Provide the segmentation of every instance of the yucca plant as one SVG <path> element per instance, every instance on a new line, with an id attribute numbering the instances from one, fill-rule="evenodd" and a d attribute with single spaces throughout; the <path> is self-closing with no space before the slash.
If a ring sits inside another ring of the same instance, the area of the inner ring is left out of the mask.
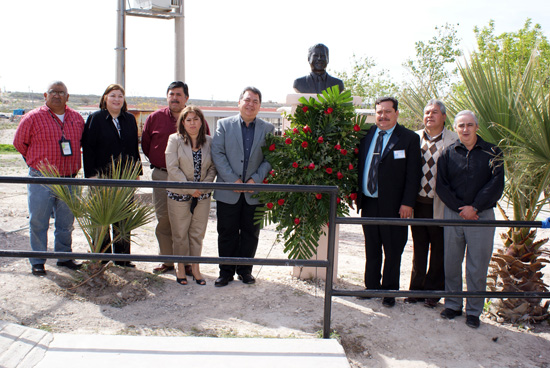
<path id="1" fill-rule="evenodd" d="M 504 153 L 504 161 L 506 176 L 505 198 L 512 207 L 514 221 L 535 221 L 544 204 L 550 202 L 546 191 L 550 186 L 550 120 L 549 95 L 543 86 L 544 75 L 538 67 L 536 54 L 534 53 L 523 74 L 515 74 L 510 67 L 483 62 L 474 55 L 470 62 L 459 68 L 466 89 L 454 96 L 452 107 L 455 113 L 460 110 L 467 109 L 474 111 L 478 117 L 480 128 L 478 132 L 482 138 L 501 147 Z M 489 289 L 493 291 L 548 291 L 548 285 L 543 283 L 541 270 L 548 261 L 542 248 L 548 239 L 536 240 L 537 230 L 528 228 L 511 228 L 505 233 L 501 234 L 505 248 L 496 251 L 493 255 L 488 278 Z M 500 299 L 492 302 L 489 311 L 498 321 L 507 321 L 515 323 L 539 321 L 548 317 L 548 302 L 541 306 L 541 299 Z M 503 208 L 498 206 L 505 219 L 509 219 Z"/>
<path id="2" fill-rule="evenodd" d="M 67 204 L 83 232 L 92 253 L 101 253 L 111 244 L 120 239 L 128 239 L 131 231 L 150 222 L 153 218 L 154 210 L 152 206 L 136 199 L 135 194 L 138 188 L 130 187 L 96 186 L 85 187 L 79 186 L 49 185 L 55 195 Z M 100 174 L 99 179 L 112 179 L 133 180 L 137 179 L 140 173 L 140 165 L 129 162 L 122 164 L 120 160 L 113 160 L 108 174 Z M 114 223 L 121 223 L 119 236 L 111 240 L 107 246 L 102 248 L 103 242 L 109 231 L 109 226 Z M 59 177 L 56 171 L 50 167 L 42 171 L 44 176 Z"/>

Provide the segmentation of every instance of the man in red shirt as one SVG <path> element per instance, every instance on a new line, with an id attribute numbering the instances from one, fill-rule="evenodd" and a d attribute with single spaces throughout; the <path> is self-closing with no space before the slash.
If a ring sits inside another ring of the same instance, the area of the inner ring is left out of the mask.
<path id="1" fill-rule="evenodd" d="M 80 114 L 66 106 L 69 96 L 67 88 L 63 82 L 57 81 L 50 84 L 44 94 L 45 105 L 30 112 L 23 117 L 19 125 L 14 138 L 14 146 L 22 155 L 29 167 L 29 176 L 34 177 L 43 176 L 41 171 L 57 172 L 61 177 L 75 177 L 81 167 L 80 143 L 84 127 L 84 121 Z M 28 184 L 28 197 L 30 232 L 30 244 L 33 251 L 47 251 L 47 235 L 52 212 L 55 219 L 55 230 L 54 251 L 59 252 L 72 252 L 72 234 L 74 217 L 66 204 L 56 197 L 47 186 L 40 184 Z M 30 258 L 33 276 L 46 276 L 44 264 L 47 259 Z M 58 260 L 57 265 L 74 270 L 80 268 L 80 264 L 76 264 L 73 260 Z"/>
<path id="2" fill-rule="evenodd" d="M 146 121 L 143 129 L 141 141 L 143 153 L 149 160 L 152 171 L 152 180 L 159 181 L 166 181 L 168 176 L 166 168 L 165 152 L 169 136 L 176 132 L 176 122 L 182 110 L 184 109 L 189 98 L 188 85 L 180 81 L 175 81 L 168 86 L 167 93 L 167 97 L 168 107 L 157 110 L 148 117 Z M 159 245 L 159 255 L 173 255 L 171 227 L 167 207 L 167 197 L 166 188 L 153 188 L 153 200 L 155 207 L 156 216 L 158 221 L 155 232 Z M 165 263 L 160 265 L 152 270 L 156 273 L 164 273 L 174 269 L 173 263 Z M 186 273 L 190 275 L 190 266 L 186 266 Z"/>

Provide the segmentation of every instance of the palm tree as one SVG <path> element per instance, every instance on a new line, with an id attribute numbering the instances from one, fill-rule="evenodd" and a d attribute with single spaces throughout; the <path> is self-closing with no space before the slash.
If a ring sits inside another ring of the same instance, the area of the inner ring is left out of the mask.
<path id="1" fill-rule="evenodd" d="M 92 253 L 102 253 L 106 247 L 101 248 L 103 241 L 108 234 L 110 225 L 114 223 L 121 223 L 119 237 L 111 240 L 107 247 L 115 241 L 121 239 L 128 239 L 131 231 L 150 222 L 153 218 L 154 210 L 152 206 L 134 198 L 137 188 L 131 187 L 93 186 L 85 188 L 81 186 L 51 185 L 52 192 L 67 204 L 84 234 Z M 122 165 L 120 160 L 113 160 L 112 165 L 108 175 L 101 174 L 99 179 L 112 179 L 133 180 L 137 179 L 140 173 L 140 165 L 129 163 Z M 53 170 L 49 168 L 42 171 L 45 176 L 60 176 Z"/>
<path id="2" fill-rule="evenodd" d="M 468 63 L 459 67 L 465 88 L 454 95 L 450 107 L 453 113 L 466 109 L 475 111 L 479 121 L 479 133 L 482 138 L 501 147 L 504 152 L 504 163 L 507 177 L 506 181 L 505 198 L 512 207 L 514 220 L 521 221 L 535 221 L 543 206 L 549 203 L 549 197 L 546 191 L 550 186 L 550 96 L 545 88 L 543 71 L 539 68 L 536 53 L 534 53 L 523 74 L 514 73 L 511 68 L 494 63 L 482 62 L 475 54 Z M 488 278 L 490 291 L 548 291 L 548 286 L 543 283 L 541 270 L 549 260 L 544 257 L 549 254 L 541 249 L 548 239 L 536 240 L 537 230 L 528 228 L 511 228 L 505 233 L 501 234 L 505 248 L 494 253 Z M 509 321 L 514 323 L 539 321 L 548 317 L 548 301 L 542 306 L 539 298 L 529 299 L 504 299 L 493 302 L 490 307 L 490 313 L 499 321 Z M 504 218 L 509 219 L 503 208 L 499 206 Z"/>

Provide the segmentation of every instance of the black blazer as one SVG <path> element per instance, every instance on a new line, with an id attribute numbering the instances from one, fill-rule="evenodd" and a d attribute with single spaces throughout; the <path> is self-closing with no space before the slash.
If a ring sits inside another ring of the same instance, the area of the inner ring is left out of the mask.
<path id="1" fill-rule="evenodd" d="M 379 211 L 381 217 L 399 217 L 399 207 L 403 205 L 414 207 L 420 187 L 421 173 L 421 156 L 419 136 L 414 132 L 397 124 L 384 150 L 379 164 L 378 185 Z M 362 194 L 363 182 L 363 175 L 366 157 L 377 128 L 374 124 L 365 137 L 361 139 L 359 147 L 358 180 L 358 193 Z M 362 207 L 363 195 L 358 195 L 358 212 Z M 406 154 L 404 158 L 398 158 L 402 153 Z"/>
<path id="2" fill-rule="evenodd" d="M 138 145 L 138 130 L 136 121 L 133 115 L 127 112 L 123 112 L 119 115 L 118 119 L 121 129 L 121 134 L 119 135 L 113 123 L 112 118 L 107 110 L 100 110 L 90 115 L 86 122 L 82 138 L 83 160 L 85 177 L 91 177 L 106 172 L 111 163 L 112 157 L 117 158 L 121 157 L 124 165 L 128 159 L 137 162 L 141 165 L 141 160 Z"/>

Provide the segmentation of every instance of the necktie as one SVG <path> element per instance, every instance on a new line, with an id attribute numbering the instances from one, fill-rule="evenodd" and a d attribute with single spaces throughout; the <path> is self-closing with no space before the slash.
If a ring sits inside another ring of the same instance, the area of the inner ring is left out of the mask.
<path id="1" fill-rule="evenodd" d="M 374 150 L 368 176 L 368 182 L 367 187 L 368 191 L 372 194 L 377 191 L 378 173 L 378 168 L 381 156 L 381 152 L 383 144 L 383 138 L 386 133 L 385 131 L 380 131 L 378 136 Z"/>
<path id="2" fill-rule="evenodd" d="M 121 131 L 120 124 L 117 118 L 114 118 L 113 120 L 113 124 L 114 123 L 118 133 L 118 134 L 120 138 Z"/>

